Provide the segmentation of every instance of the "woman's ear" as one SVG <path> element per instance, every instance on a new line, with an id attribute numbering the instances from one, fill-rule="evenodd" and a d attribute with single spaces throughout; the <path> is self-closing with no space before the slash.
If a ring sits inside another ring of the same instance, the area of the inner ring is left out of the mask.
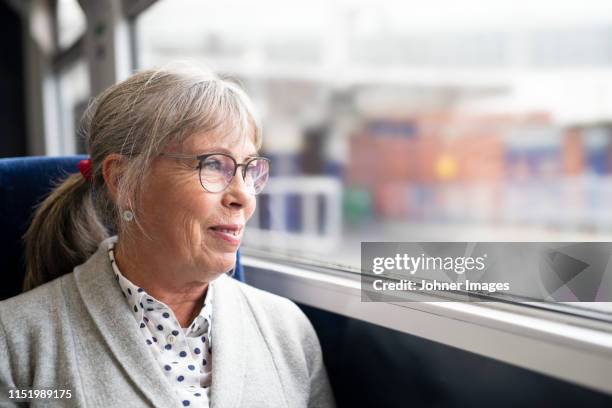
<path id="1" fill-rule="evenodd" d="M 125 162 L 123 156 L 113 153 L 105 157 L 102 166 L 102 171 L 106 186 L 114 201 L 117 202 L 118 198 L 119 183 L 122 175 L 125 169 Z"/>

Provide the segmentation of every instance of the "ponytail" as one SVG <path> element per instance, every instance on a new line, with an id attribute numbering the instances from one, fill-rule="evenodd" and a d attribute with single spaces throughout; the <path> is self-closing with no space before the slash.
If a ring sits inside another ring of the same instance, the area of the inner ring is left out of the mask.
<path id="1" fill-rule="evenodd" d="M 24 236 L 26 261 L 26 273 L 23 285 L 24 291 L 32 289 L 65 274 L 70 273 L 74 267 L 86 261 L 96 250 L 100 242 L 109 236 L 107 230 L 97 215 L 92 198 L 92 185 L 79 173 L 69 175 L 60 185 L 58 185 L 52 192 L 39 206 L 27 231 Z"/>

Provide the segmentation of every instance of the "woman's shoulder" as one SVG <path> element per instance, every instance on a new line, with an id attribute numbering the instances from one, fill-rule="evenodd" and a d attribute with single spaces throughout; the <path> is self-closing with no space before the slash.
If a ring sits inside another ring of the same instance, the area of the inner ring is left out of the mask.
<path id="1" fill-rule="evenodd" d="M 274 311 L 277 313 L 284 315 L 302 315 L 301 311 L 294 302 L 286 298 L 252 286 L 246 283 L 238 281 L 234 279 L 230 279 L 238 290 L 244 297 L 250 305 L 258 308 L 262 308 L 268 311 Z"/>
<path id="2" fill-rule="evenodd" d="M 7 328 L 17 329 L 21 327 L 25 328 L 37 321 L 45 321 L 49 323 L 49 318 L 57 313 L 60 303 L 64 301 L 63 288 L 66 283 L 73 279 L 72 272 L 33 289 L 8 299 L 0 301 L 0 322 Z"/>
<path id="3" fill-rule="evenodd" d="M 299 307 L 292 301 L 286 298 L 254 287 L 246 283 L 237 281 L 228 277 L 226 281 L 233 281 L 231 283 L 246 301 L 248 308 L 258 323 L 261 329 L 268 329 L 275 333 L 287 336 L 294 336 L 302 341 L 308 338 L 316 339 L 316 334 L 309 320 Z"/>
<path id="4" fill-rule="evenodd" d="M 46 319 L 50 321 L 57 321 L 58 313 L 69 299 L 73 301 L 78 292 L 77 285 L 77 275 L 81 281 L 99 280 L 102 272 L 107 266 L 104 262 L 108 259 L 105 255 L 107 242 L 114 237 L 102 242 L 98 250 L 94 253 L 82 264 L 77 266 L 70 272 L 24 293 L 0 302 L 0 322 L 13 321 L 26 321 Z"/>

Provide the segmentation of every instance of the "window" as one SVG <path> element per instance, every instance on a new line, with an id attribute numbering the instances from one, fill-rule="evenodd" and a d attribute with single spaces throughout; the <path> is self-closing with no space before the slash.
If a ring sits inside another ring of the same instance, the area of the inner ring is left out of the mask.
<path id="1" fill-rule="evenodd" d="M 157 2 L 135 20 L 140 68 L 186 59 L 239 79 L 255 102 L 264 121 L 264 153 L 273 159 L 273 175 L 246 233 L 245 252 L 265 251 L 328 266 L 339 265 L 346 270 L 359 270 L 361 241 L 611 241 L 612 217 L 607 203 L 612 202 L 612 3 L 595 0 L 554 2 L 464 0 L 441 4 L 412 1 L 265 1 L 192 2 Z"/>
<path id="2" fill-rule="evenodd" d="M 89 86 L 89 73 L 87 63 L 82 59 L 80 59 L 60 71 L 58 77 L 58 86 L 60 124 L 63 142 L 62 153 L 64 154 L 85 153 L 84 141 L 77 134 L 79 122 L 87 106 L 90 93 Z"/>
<path id="3" fill-rule="evenodd" d="M 86 26 L 86 17 L 77 0 L 59 0 L 57 3 L 56 13 L 57 21 L 57 25 L 58 45 L 61 50 L 65 50 L 74 44 L 81 36 L 85 34 Z"/>

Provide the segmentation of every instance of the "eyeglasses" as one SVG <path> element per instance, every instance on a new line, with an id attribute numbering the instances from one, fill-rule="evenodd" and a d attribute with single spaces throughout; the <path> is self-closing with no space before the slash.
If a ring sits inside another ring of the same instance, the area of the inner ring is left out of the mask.
<path id="1" fill-rule="evenodd" d="M 256 157 L 250 158 L 244 163 L 238 163 L 231 155 L 223 153 L 214 153 L 195 156 L 166 153 L 162 153 L 163 156 L 179 159 L 199 160 L 196 168 L 199 172 L 200 183 L 205 190 L 212 193 L 218 193 L 224 191 L 231 183 L 239 167 L 242 167 L 242 177 L 247 187 L 253 195 L 259 194 L 263 189 L 269 177 L 269 167 L 270 159 L 263 157 Z"/>

